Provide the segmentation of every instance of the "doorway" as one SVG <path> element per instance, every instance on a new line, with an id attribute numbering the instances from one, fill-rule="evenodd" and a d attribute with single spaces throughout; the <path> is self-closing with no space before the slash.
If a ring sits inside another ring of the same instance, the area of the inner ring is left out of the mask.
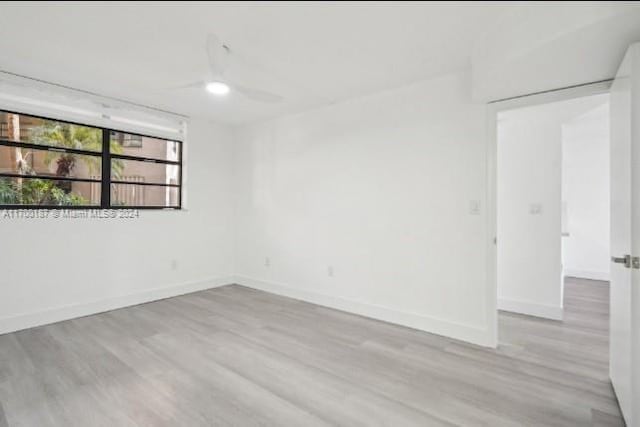
<path id="1" fill-rule="evenodd" d="M 548 332 L 552 329 L 564 326 L 577 318 L 568 316 L 569 307 L 563 307 L 562 316 L 564 321 L 552 320 L 526 315 L 512 314 L 498 315 L 498 248 L 501 242 L 496 239 L 498 224 L 497 206 L 498 114 L 503 111 L 606 93 L 610 94 L 609 98 L 610 120 L 610 253 L 609 307 L 605 317 L 610 319 L 604 323 L 609 329 L 602 339 L 609 348 L 609 371 L 607 376 L 602 374 L 601 381 L 605 378 L 603 391 L 607 394 L 615 390 L 616 408 L 621 410 L 628 425 L 636 425 L 640 412 L 640 371 L 636 363 L 640 358 L 640 274 L 640 213 L 640 174 L 637 166 L 640 162 L 640 130 L 637 111 L 640 97 L 640 42 L 629 46 L 614 78 L 599 82 L 492 102 L 488 109 L 488 144 L 487 169 L 488 194 L 487 227 L 489 232 L 487 237 L 487 281 L 489 285 L 487 295 L 490 341 L 493 345 L 498 346 L 498 320 L 515 316 L 539 325 L 544 321 L 546 326 L 540 328 Z M 552 356 L 572 345 L 560 334 L 548 351 Z M 549 337 L 542 334 L 531 345 L 539 351 L 541 342 L 549 343 Z M 572 356 L 557 362 L 559 366 L 568 361 L 570 369 L 574 369 L 576 352 L 572 352 Z M 590 322 L 583 322 L 577 334 L 594 325 Z M 569 229 L 571 221 L 565 219 L 565 224 Z M 524 328 L 525 334 L 532 329 Z"/>
<path id="2" fill-rule="evenodd" d="M 497 116 L 497 260 L 498 310 L 554 320 L 562 320 L 564 316 L 564 281 L 574 278 L 607 282 L 609 278 L 609 95 L 605 93 L 585 96 L 500 111 Z"/>
<path id="3" fill-rule="evenodd" d="M 497 340 L 499 350 L 527 360 L 534 360 L 568 378 L 591 377 L 599 380 L 609 378 L 610 234 L 610 95 L 607 89 L 599 85 L 584 92 L 555 94 L 556 99 L 544 99 L 518 100 L 517 104 L 496 106 L 495 196 L 496 216 L 495 229 Z M 603 388 L 608 403 L 600 415 L 613 423 L 622 422 L 622 415 L 607 380 Z"/>

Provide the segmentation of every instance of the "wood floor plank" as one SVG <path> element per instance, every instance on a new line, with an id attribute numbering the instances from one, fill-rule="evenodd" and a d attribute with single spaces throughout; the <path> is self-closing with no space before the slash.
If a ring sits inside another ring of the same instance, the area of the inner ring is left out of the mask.
<path id="1" fill-rule="evenodd" d="M 500 345 L 495 351 L 435 335 L 235 285 L 227 286 L 0 336 L 0 426 L 109 426 L 244 425 L 452 426 L 623 426 L 622 419 L 608 377 L 608 283 L 568 278 L 565 288 L 565 316 L 562 322 L 500 312 Z"/>

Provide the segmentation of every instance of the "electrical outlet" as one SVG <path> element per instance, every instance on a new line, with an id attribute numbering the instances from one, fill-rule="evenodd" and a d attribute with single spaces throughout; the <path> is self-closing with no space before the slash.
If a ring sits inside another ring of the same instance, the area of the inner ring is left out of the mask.
<path id="1" fill-rule="evenodd" d="M 265 267 L 270 267 L 271 263 L 270 264 L 270 259 L 269 257 L 265 257 L 265 259 L 264 263 Z"/>
<path id="2" fill-rule="evenodd" d="M 332 266 L 328 266 L 327 271 L 327 273 L 329 277 L 333 277 L 334 275 L 334 270 Z"/>

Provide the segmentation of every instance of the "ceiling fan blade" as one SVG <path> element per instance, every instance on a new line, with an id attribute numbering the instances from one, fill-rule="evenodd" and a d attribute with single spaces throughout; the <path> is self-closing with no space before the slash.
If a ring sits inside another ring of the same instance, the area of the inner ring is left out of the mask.
<path id="1" fill-rule="evenodd" d="M 167 90 L 178 90 L 194 88 L 200 88 L 205 86 L 207 82 L 203 81 L 195 81 L 197 82 L 192 82 L 180 85 L 169 87 L 165 89 Z"/>
<path id="2" fill-rule="evenodd" d="M 227 83 L 233 89 L 247 98 L 255 101 L 267 103 L 277 103 L 282 101 L 283 97 L 269 92 L 240 85 L 230 81 L 225 74 L 224 74 L 231 62 L 233 53 L 229 47 L 225 44 L 213 33 L 208 33 L 206 41 L 206 45 L 207 53 L 212 80 Z"/>
<path id="3" fill-rule="evenodd" d="M 230 50 L 214 33 L 208 33 L 206 41 L 206 47 L 209 65 L 212 76 L 217 77 L 221 76 L 227 68 L 229 64 L 229 58 Z"/>
<path id="4" fill-rule="evenodd" d="M 233 89 L 250 99 L 255 101 L 267 103 L 278 103 L 283 101 L 284 99 L 282 96 L 258 89 L 250 88 L 232 83 L 231 85 Z"/>

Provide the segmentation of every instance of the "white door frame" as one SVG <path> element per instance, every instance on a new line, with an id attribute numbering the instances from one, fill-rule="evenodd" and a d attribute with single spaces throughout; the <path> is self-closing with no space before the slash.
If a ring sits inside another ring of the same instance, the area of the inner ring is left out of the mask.
<path id="1" fill-rule="evenodd" d="M 561 101 L 587 96 L 608 93 L 613 79 L 608 79 L 602 81 L 532 94 L 487 103 L 487 196 L 487 240 L 486 244 L 487 262 L 487 283 L 488 288 L 487 295 L 488 335 L 489 345 L 495 348 L 498 343 L 498 317 L 497 262 L 497 248 L 495 240 L 497 232 L 497 117 L 499 112 L 507 110 Z"/>

